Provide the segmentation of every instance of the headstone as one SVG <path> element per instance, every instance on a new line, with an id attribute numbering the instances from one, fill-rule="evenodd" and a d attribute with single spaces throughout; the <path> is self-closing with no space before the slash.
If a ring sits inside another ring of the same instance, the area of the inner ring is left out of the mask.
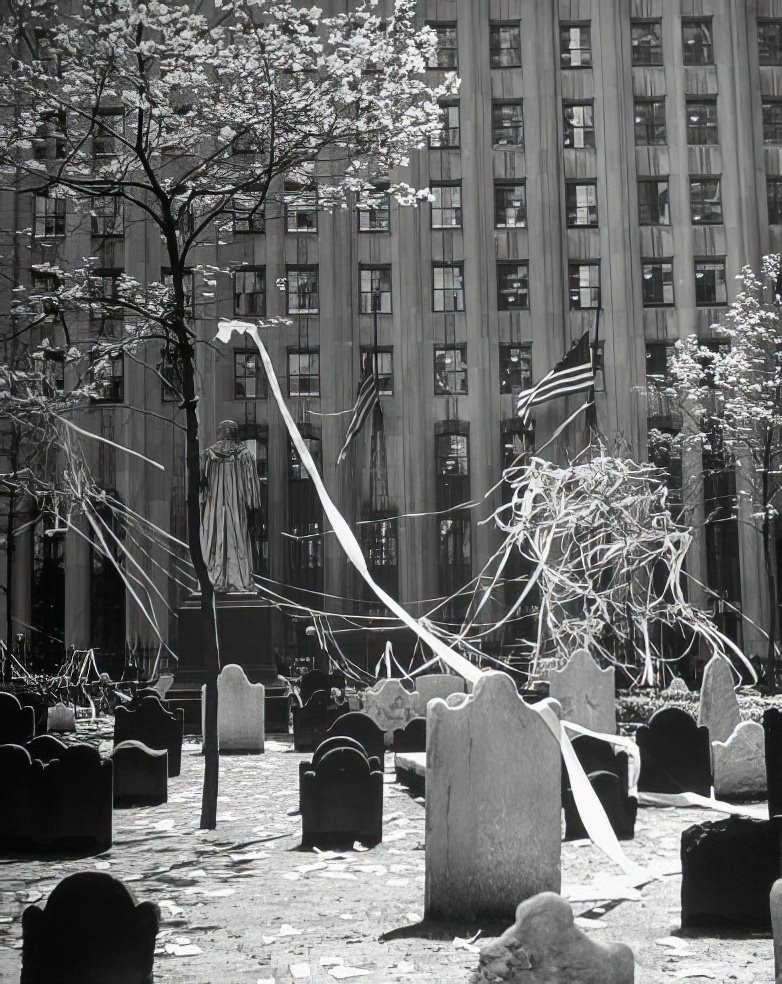
<path id="1" fill-rule="evenodd" d="M 410 691 L 406 690 L 400 681 L 395 679 L 385 679 L 364 692 L 364 713 L 372 719 L 382 731 L 390 733 L 399 728 L 403 727 L 416 715 L 415 700 Z"/>
<path id="2" fill-rule="evenodd" d="M 726 742 L 712 741 L 713 783 L 716 797 L 741 799 L 760 798 L 766 794 L 765 743 L 764 730 L 761 724 L 750 721 L 741 722 Z"/>
<path id="3" fill-rule="evenodd" d="M 522 902 L 516 910 L 516 922 L 495 941 L 481 948 L 478 969 L 470 978 L 470 984 L 576 984 L 634 984 L 634 954 L 626 944 L 606 944 L 592 940 L 574 924 L 573 913 L 569 903 L 553 892 L 544 892 Z"/>
<path id="4" fill-rule="evenodd" d="M 469 698 L 471 694 L 465 693 L 453 693 L 446 698 L 446 705 L 451 708 L 461 707 Z"/>
<path id="5" fill-rule="evenodd" d="M 741 721 L 740 710 L 734 687 L 734 678 L 729 663 L 725 658 L 716 655 L 711 658 L 704 671 L 699 703 L 698 724 L 708 728 L 711 741 L 726 742 Z"/>
<path id="6" fill-rule="evenodd" d="M 763 725 L 765 737 L 765 754 L 767 785 L 769 817 L 782 816 L 782 710 L 775 708 L 769 708 L 763 714 Z"/>
<path id="7" fill-rule="evenodd" d="M 429 700 L 437 698 L 446 699 L 451 693 L 463 693 L 467 691 L 464 679 L 454 674 L 424 674 L 415 678 L 416 686 L 415 710 L 417 714 L 425 717 Z"/>
<path id="8" fill-rule="evenodd" d="M 709 797 L 711 792 L 711 774 L 709 732 L 705 727 L 699 727 L 693 717 L 680 708 L 662 708 L 653 714 L 648 724 L 639 728 L 636 734 L 636 739 L 641 755 L 641 768 L 638 786 L 640 791 L 658 793 L 675 793 L 690 792 Z"/>
<path id="9" fill-rule="evenodd" d="M 52 891 L 44 908 L 29 905 L 22 917 L 22 963 L 21 984 L 152 984 L 154 952 L 160 917 L 159 907 L 151 902 L 136 903 L 134 897 L 122 883 L 105 872 L 80 872 L 63 879 Z"/>
<path id="10" fill-rule="evenodd" d="M 511 917 L 518 902 L 543 891 L 560 889 L 561 813 L 561 754 L 558 740 L 539 713 L 518 697 L 513 679 L 501 672 L 486 672 L 475 685 L 473 693 L 458 708 L 436 699 L 429 704 L 427 717 L 426 804 L 426 914 L 436 918 Z M 559 707 L 553 703 L 537 706 Z"/>
<path id="11" fill-rule="evenodd" d="M 615 772 L 600 770 L 586 774 L 591 786 L 601 804 L 618 840 L 634 839 L 634 828 L 638 805 L 637 799 L 628 795 L 626 785 L 626 780 Z M 572 791 L 569 784 L 563 794 L 563 804 L 565 816 L 565 841 L 585 839 L 589 836 L 578 811 Z"/>
<path id="12" fill-rule="evenodd" d="M 0 745 L 9 744 L 24 745 L 33 739 L 35 731 L 35 712 L 31 706 L 23 707 L 14 695 L 6 692 L 0 692 Z"/>
<path id="13" fill-rule="evenodd" d="M 394 753 L 403 752 L 426 752 L 427 722 L 425 716 L 412 719 L 403 729 L 396 729 L 393 734 L 393 749 Z"/>
<path id="14" fill-rule="evenodd" d="M 782 974 L 782 878 L 774 882 L 771 889 L 769 903 L 774 948 L 775 978 L 777 982 Z"/>
<path id="15" fill-rule="evenodd" d="M 168 752 L 164 749 L 151 749 L 137 741 L 128 740 L 115 746 L 112 756 L 113 764 L 113 802 L 115 807 L 142 805 L 157 805 L 167 802 L 168 767 L 167 762 Z"/>
<path id="16" fill-rule="evenodd" d="M 682 874 L 681 902 L 682 910 L 681 924 L 683 929 L 698 928 L 729 928 L 766 932 L 771 930 L 769 898 L 771 888 L 780 871 L 779 827 L 775 821 L 732 816 L 727 819 L 707 822 L 690 827 L 682 833 L 681 848 Z"/>
<path id="17" fill-rule="evenodd" d="M 690 694 L 690 691 L 685 681 L 680 677 L 674 677 L 671 681 L 664 693 L 668 695 L 680 695 L 685 696 Z"/>
<path id="18" fill-rule="evenodd" d="M 396 781 L 407 788 L 415 796 L 425 796 L 426 780 L 426 752 L 403 752 L 395 754 L 394 760 Z"/>
<path id="19" fill-rule="evenodd" d="M 55 759 L 62 758 L 68 747 L 61 741 L 52 735 L 44 734 L 35 738 L 27 745 L 27 749 L 32 759 L 47 763 Z"/>
<path id="20" fill-rule="evenodd" d="M 382 841 L 383 791 L 383 772 L 379 769 L 371 769 L 368 757 L 355 748 L 341 747 L 326 751 L 303 776 L 301 788 L 302 846 L 329 847 L 350 844 L 357 840 L 369 847 Z"/>
<path id="21" fill-rule="evenodd" d="M 129 740 L 139 741 L 150 748 L 168 750 L 168 770 L 169 778 L 179 776 L 181 768 L 181 760 L 184 712 L 181 708 L 172 713 L 166 710 L 158 699 L 149 696 L 142 699 L 138 706 L 134 708 L 118 707 L 115 712 L 114 745 Z"/>
<path id="22" fill-rule="evenodd" d="M 334 736 L 323 741 L 316 749 L 311 761 L 303 761 L 299 763 L 300 812 L 301 810 L 301 790 L 303 786 L 303 778 L 306 772 L 312 770 L 327 752 L 337 748 L 351 748 L 366 756 L 366 750 L 357 740 L 344 736 Z M 383 763 L 376 757 L 368 758 L 370 771 L 383 770 Z"/>
<path id="23" fill-rule="evenodd" d="M 16 689 L 15 695 L 22 707 L 29 707 L 33 709 L 34 713 L 34 732 L 35 736 L 46 734 L 48 721 L 48 705 L 46 696 L 42 693 L 34 690 L 22 690 Z"/>
<path id="24" fill-rule="evenodd" d="M 165 699 L 166 696 L 173 684 L 174 678 L 173 674 L 167 673 L 163 673 L 159 678 L 151 687 L 157 692 L 161 699 Z"/>
<path id="25" fill-rule="evenodd" d="M 616 734 L 615 692 L 614 667 L 601 668 L 585 649 L 577 649 L 562 669 L 552 670 L 549 679 L 550 687 L 549 691 L 550 697 L 558 701 L 562 707 L 562 719 L 600 733 Z"/>
<path id="26" fill-rule="evenodd" d="M 371 718 L 361 712 L 349 712 L 338 718 L 326 733 L 326 739 L 337 736 L 344 736 L 353 738 L 359 742 L 365 750 L 368 757 L 377 757 L 382 764 L 384 760 L 385 745 L 384 740 L 384 733 Z"/>
<path id="27" fill-rule="evenodd" d="M 220 752 L 263 752 L 265 732 L 265 689 L 262 683 L 251 684 L 240 665 L 228 664 L 221 671 L 217 679 L 218 695 L 218 745 Z M 202 690 L 202 734 L 205 730 L 205 686 Z"/>
<path id="28" fill-rule="evenodd" d="M 59 703 L 48 709 L 48 719 L 47 728 L 48 732 L 52 732 L 63 733 L 76 731 L 76 723 L 75 710 L 61 703 Z"/>

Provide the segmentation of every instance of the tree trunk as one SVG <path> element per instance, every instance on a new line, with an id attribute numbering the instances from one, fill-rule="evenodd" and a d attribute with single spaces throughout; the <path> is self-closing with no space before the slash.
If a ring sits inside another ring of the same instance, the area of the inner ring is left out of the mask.
<path id="1" fill-rule="evenodd" d="M 777 594 L 777 582 L 775 566 L 775 555 L 773 539 L 774 531 L 774 524 L 769 517 L 767 507 L 764 515 L 762 531 L 763 537 L 764 558 L 769 594 L 770 614 L 769 612 L 767 657 L 766 670 L 766 681 L 769 693 L 773 694 L 777 692 L 776 662 L 777 610 L 778 601 Z"/>

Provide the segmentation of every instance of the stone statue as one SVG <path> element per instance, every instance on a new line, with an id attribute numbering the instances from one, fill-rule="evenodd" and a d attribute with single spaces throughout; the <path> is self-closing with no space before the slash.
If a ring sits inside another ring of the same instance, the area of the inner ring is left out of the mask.
<path id="1" fill-rule="evenodd" d="M 201 544 L 210 579 L 217 593 L 256 592 L 253 582 L 253 537 L 260 531 L 261 490 L 254 457 L 246 445 L 238 440 L 238 426 L 235 421 L 225 420 L 217 426 L 218 441 L 206 450 L 203 470 L 201 500 Z"/>

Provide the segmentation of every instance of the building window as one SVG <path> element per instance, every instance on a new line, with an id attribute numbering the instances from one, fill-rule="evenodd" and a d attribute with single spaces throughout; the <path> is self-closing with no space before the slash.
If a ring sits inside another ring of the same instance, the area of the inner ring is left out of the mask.
<path id="1" fill-rule="evenodd" d="M 490 63 L 492 68 L 515 67 L 521 67 L 521 51 L 520 28 L 518 23 L 499 23 L 490 25 Z"/>
<path id="2" fill-rule="evenodd" d="M 317 314 L 319 310 L 319 279 L 317 266 L 287 267 L 287 313 L 292 314 Z"/>
<path id="3" fill-rule="evenodd" d="M 390 199 L 388 194 L 379 192 L 375 195 L 368 195 L 357 203 L 358 223 L 358 232 L 386 232 L 390 230 Z"/>
<path id="4" fill-rule="evenodd" d="M 687 131 L 688 144 L 692 146 L 701 145 L 716 145 L 718 141 L 718 128 L 717 105 L 716 99 L 686 99 Z"/>
<path id="5" fill-rule="evenodd" d="M 648 146 L 666 144 L 666 136 L 665 99 L 635 99 L 634 109 L 635 141 L 637 146 Z"/>
<path id="6" fill-rule="evenodd" d="M 55 295 L 60 284 L 59 278 L 54 274 L 40 270 L 32 269 L 32 287 L 29 299 L 32 303 L 35 311 L 54 321 L 59 309 L 59 304 Z"/>
<path id="7" fill-rule="evenodd" d="M 303 481 L 305 482 L 310 481 L 310 475 L 306 468 L 302 463 L 297 451 L 289 440 L 288 446 L 289 452 L 289 480 L 294 482 Z M 321 452 L 321 443 L 320 438 L 304 435 L 302 435 L 303 441 L 316 465 L 320 466 Z"/>
<path id="8" fill-rule="evenodd" d="M 719 260 L 695 260 L 696 306 L 715 306 L 727 304 L 727 294 L 725 264 L 724 258 Z"/>
<path id="9" fill-rule="evenodd" d="M 456 311 L 463 311 L 465 302 L 464 289 L 463 264 L 437 264 L 433 266 L 433 310 L 437 312 Z"/>
<path id="10" fill-rule="evenodd" d="M 181 402 L 182 381 L 181 358 L 176 349 L 169 344 L 160 349 L 161 360 L 157 365 L 157 369 L 161 382 L 161 402 Z"/>
<path id="11" fill-rule="evenodd" d="M 91 235 L 95 237 L 108 238 L 118 238 L 124 236 L 124 215 L 122 202 L 118 198 L 106 197 L 96 197 L 92 199 L 90 212 L 91 226 Z"/>
<path id="12" fill-rule="evenodd" d="M 182 280 L 183 284 L 185 312 L 191 316 L 195 316 L 195 287 L 194 274 L 192 269 L 186 269 L 183 273 Z M 173 276 L 170 268 L 164 267 L 161 270 L 161 283 L 171 291 L 170 298 L 173 305 Z"/>
<path id="13" fill-rule="evenodd" d="M 265 234 L 265 209 L 257 203 L 248 200 L 243 202 L 238 200 L 234 206 L 231 217 L 233 234 Z"/>
<path id="14" fill-rule="evenodd" d="M 436 347 L 434 351 L 434 389 L 435 395 L 465 395 L 468 391 L 468 384 L 466 350 L 466 346 L 459 346 L 455 347 Z"/>
<path id="15" fill-rule="evenodd" d="M 378 347 L 377 351 L 368 347 L 362 347 L 361 352 L 362 365 L 365 371 L 371 367 L 374 372 L 376 368 L 372 365 L 374 352 L 379 391 L 381 395 L 393 396 L 393 349 L 389 347 Z"/>
<path id="16" fill-rule="evenodd" d="M 288 483 L 286 509 L 287 535 L 284 539 L 287 549 L 287 577 L 291 585 L 310 591 L 323 591 L 323 533 L 324 525 L 323 510 L 308 472 L 302 463 L 296 450 L 289 440 L 288 445 Z M 317 467 L 321 467 L 321 438 L 303 432 L 302 438 Z M 311 603 L 311 599 L 304 603 Z"/>
<path id="17" fill-rule="evenodd" d="M 758 41 L 759 61 L 761 65 L 777 66 L 782 65 L 782 20 L 778 19 L 758 20 Z"/>
<path id="18" fill-rule="evenodd" d="M 669 204 L 669 185 L 668 178 L 662 179 L 643 179 L 638 181 L 639 220 L 640 225 L 670 225 Z"/>
<path id="19" fill-rule="evenodd" d="M 286 220 L 286 232 L 291 233 L 316 233 L 318 228 L 317 222 L 318 206 L 317 189 L 300 187 L 286 182 L 286 188 L 284 196 Z"/>
<path id="20" fill-rule="evenodd" d="M 643 260 L 642 265 L 642 297 L 644 307 L 672 306 L 674 302 L 673 266 L 672 260 Z"/>
<path id="21" fill-rule="evenodd" d="M 361 267 L 360 272 L 360 312 L 366 314 L 375 312 L 382 313 L 391 313 L 392 307 L 391 266 L 383 266 Z"/>
<path id="22" fill-rule="evenodd" d="M 720 189 L 720 177 L 690 176 L 690 185 L 691 220 L 693 224 L 721 224 L 723 220 Z"/>
<path id="23" fill-rule="evenodd" d="M 469 477 L 470 473 L 469 448 L 469 439 L 466 434 L 456 433 L 444 433 L 437 435 L 437 474 L 441 477 Z M 456 505 L 461 504 L 458 500 L 447 504 Z"/>
<path id="24" fill-rule="evenodd" d="M 265 376 L 263 371 L 259 352 L 234 350 L 234 400 L 252 400 L 266 397 L 265 382 Z"/>
<path id="25" fill-rule="evenodd" d="M 431 228 L 435 229 L 456 228 L 462 227 L 461 184 L 442 184 L 432 186 L 432 192 L 434 199 L 431 208 Z"/>
<path id="26" fill-rule="evenodd" d="M 430 137 L 429 144 L 431 148 L 460 148 L 460 108 L 458 103 L 451 103 L 442 106 L 442 126 L 440 131 Z"/>
<path id="27" fill-rule="evenodd" d="M 579 68 L 592 67 L 591 27 L 589 23 L 579 24 L 561 24 L 560 29 L 560 56 L 562 68 Z"/>
<path id="28" fill-rule="evenodd" d="M 95 307 L 91 307 L 91 317 L 103 323 L 102 331 L 111 330 L 112 322 L 123 319 L 124 309 L 121 305 L 114 305 L 110 302 L 119 298 L 119 280 L 124 272 L 123 268 L 100 268 L 93 271 L 89 278 L 90 283 L 96 303 Z"/>
<path id="29" fill-rule="evenodd" d="M 265 267 L 260 266 L 237 269 L 233 271 L 234 316 L 263 317 L 266 312 L 266 300 Z"/>
<path id="30" fill-rule="evenodd" d="M 681 411 L 676 405 L 675 396 L 668 392 L 672 386 L 670 367 L 670 361 L 674 346 L 667 342 L 655 342 L 646 344 L 646 380 L 647 402 L 647 421 L 650 428 L 678 430 L 682 425 Z"/>
<path id="31" fill-rule="evenodd" d="M 585 262 L 577 261 L 569 263 L 569 300 L 571 309 L 597 309 L 600 305 L 600 262 Z"/>
<path id="32" fill-rule="evenodd" d="M 504 146 L 511 145 L 523 147 L 524 141 L 522 101 L 512 102 L 492 102 L 492 142 L 494 146 Z"/>
<path id="33" fill-rule="evenodd" d="M 529 309 L 529 289 L 528 262 L 524 262 L 498 262 L 497 266 L 498 276 L 498 310 L 510 310 Z"/>
<path id="34" fill-rule="evenodd" d="M 427 67 L 434 69 L 458 69 L 458 58 L 457 25 L 453 23 L 439 23 L 427 25 L 436 33 L 436 48 L 433 61 Z"/>
<path id="35" fill-rule="evenodd" d="M 592 101 L 582 103 L 564 103 L 564 147 L 569 148 L 582 149 L 595 147 L 594 115 Z"/>
<path id="36" fill-rule="evenodd" d="M 566 219 L 568 227 L 598 226 L 596 182 L 585 182 L 567 181 L 566 186 Z"/>
<path id="37" fill-rule="evenodd" d="M 444 594 L 452 594 L 469 579 L 471 567 L 471 529 L 469 517 L 439 518 L 439 536 L 438 569 L 440 580 L 440 591 Z"/>
<path id="38" fill-rule="evenodd" d="M 770 224 L 782 224 L 782 178 L 776 177 L 767 177 L 768 220 Z"/>
<path id="39" fill-rule="evenodd" d="M 34 211 L 33 234 L 36 239 L 65 235 L 66 227 L 66 198 L 47 194 L 35 194 L 34 199 Z"/>
<path id="40" fill-rule="evenodd" d="M 67 154 L 66 121 L 66 113 L 62 110 L 50 113 L 42 114 L 41 122 L 33 139 L 33 155 L 35 160 L 64 159 Z"/>
<path id="41" fill-rule="evenodd" d="M 522 228 L 527 226 L 526 195 L 526 188 L 524 183 L 495 183 L 494 196 L 495 228 Z"/>
<path id="42" fill-rule="evenodd" d="M 63 350 L 62 352 L 46 352 L 43 357 L 42 362 L 42 372 L 45 379 L 48 384 L 50 394 L 54 395 L 64 393 L 65 385 L 64 373 L 65 358 L 65 354 Z"/>
<path id="43" fill-rule="evenodd" d="M 782 100 L 764 100 L 762 103 L 762 111 L 764 143 L 769 144 L 782 144 Z"/>
<path id="44" fill-rule="evenodd" d="M 319 350 L 288 350 L 288 396 L 307 397 L 316 397 L 320 395 L 320 373 Z"/>
<path id="45" fill-rule="evenodd" d="M 441 594 L 448 596 L 458 590 L 469 578 L 471 563 L 470 522 L 469 514 L 455 511 L 457 507 L 470 500 L 470 485 L 469 440 L 467 433 L 447 433 L 436 435 L 436 507 L 438 511 L 449 510 L 449 515 L 437 517 L 438 541 L 438 580 Z"/>
<path id="46" fill-rule="evenodd" d="M 98 356 L 96 352 L 91 355 L 91 373 L 94 386 L 92 397 L 95 402 L 114 403 L 120 403 L 124 401 L 124 357 L 123 352 L 105 354 Z"/>
<path id="47" fill-rule="evenodd" d="M 682 21 L 683 60 L 685 65 L 710 65 L 714 63 L 711 19 L 690 19 Z"/>
<path id="48" fill-rule="evenodd" d="M 632 20 L 631 26 L 632 65 L 637 66 L 661 66 L 663 62 L 662 41 L 662 26 L 660 20 Z"/>
<path id="49" fill-rule="evenodd" d="M 92 137 L 92 144 L 93 156 L 96 160 L 114 157 L 118 152 L 120 141 L 124 136 L 124 110 L 119 107 L 115 109 L 107 108 L 98 110 L 94 115 L 94 125 Z"/>
<path id="50" fill-rule="evenodd" d="M 370 568 L 376 569 L 397 568 L 397 524 L 395 519 L 391 518 L 362 522 L 361 527 L 362 550 Z"/>
<path id="51" fill-rule="evenodd" d="M 532 382 L 531 353 L 531 344 L 501 344 L 499 350 L 500 380 L 500 394 L 508 394 L 530 387 Z"/>

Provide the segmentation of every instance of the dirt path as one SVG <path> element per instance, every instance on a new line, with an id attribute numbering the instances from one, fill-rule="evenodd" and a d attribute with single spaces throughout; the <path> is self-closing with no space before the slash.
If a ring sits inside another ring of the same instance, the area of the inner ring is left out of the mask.
<path id="1" fill-rule="evenodd" d="M 197 830 L 203 764 L 198 744 L 185 744 L 181 777 L 170 781 L 167 806 L 115 811 L 115 846 L 101 857 L 78 861 L 0 861 L 0 981 L 19 981 L 22 911 L 29 902 L 43 903 L 54 885 L 68 873 L 95 868 L 106 870 L 127 883 L 139 899 L 160 903 L 163 916 L 155 967 L 155 984 L 286 984 L 298 980 L 329 984 L 341 978 L 377 984 L 400 981 L 464 984 L 477 961 L 474 951 L 454 946 L 455 936 L 466 938 L 481 930 L 481 942 L 501 929 L 484 925 L 416 926 L 422 917 L 424 889 L 424 805 L 394 783 L 391 755 L 386 757 L 384 842 L 374 849 L 336 856 L 300 850 L 300 819 L 292 814 L 298 803 L 298 764 L 304 757 L 282 741 L 269 741 L 264 756 L 223 756 L 218 830 L 204 833 Z M 586 900 L 573 903 L 580 922 L 598 940 L 628 942 L 636 952 L 636 984 L 677 981 L 759 984 L 773 981 L 772 943 L 767 939 L 669 938 L 679 927 L 679 874 L 664 874 L 628 900 L 604 906 L 601 914 L 587 896 L 611 898 L 613 887 L 605 878 L 622 879 L 589 842 L 563 844 L 563 892 Z M 636 839 L 625 846 L 629 856 L 661 873 L 677 869 L 680 831 L 708 816 L 701 810 L 645 809 L 640 811 Z M 334 969 L 339 964 L 366 972 L 354 977 Z"/>

